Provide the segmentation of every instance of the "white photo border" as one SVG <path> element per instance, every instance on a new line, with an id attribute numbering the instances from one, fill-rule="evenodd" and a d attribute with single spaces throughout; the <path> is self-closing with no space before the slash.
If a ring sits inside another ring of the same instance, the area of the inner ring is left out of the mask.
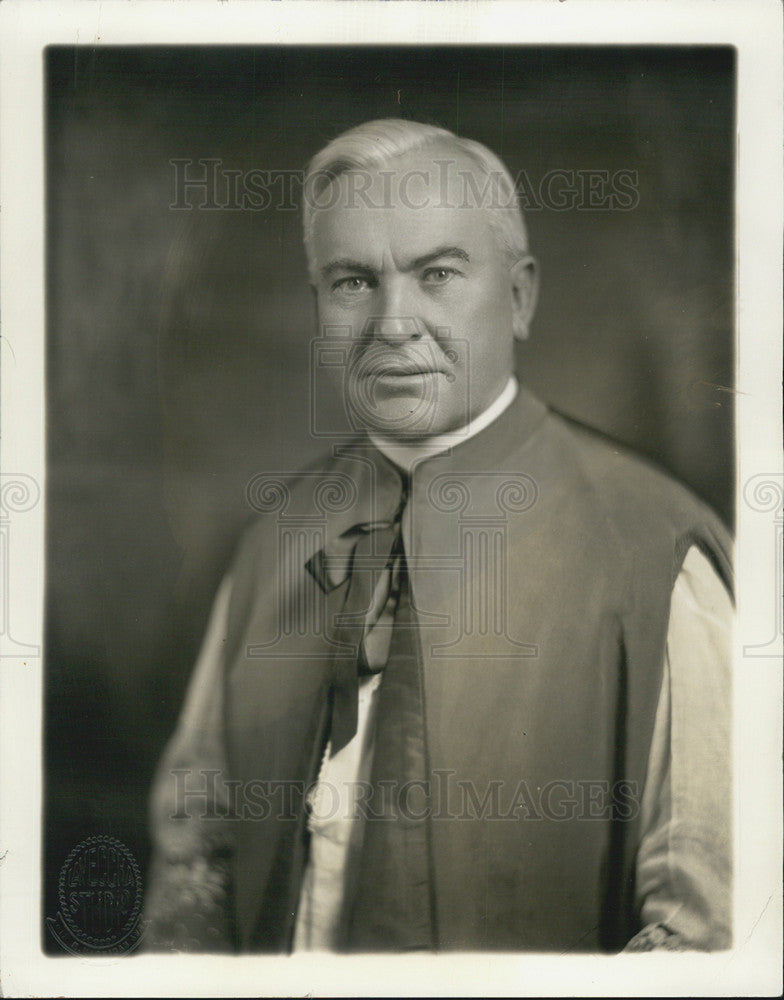
<path id="1" fill-rule="evenodd" d="M 0 635 L 0 768 L 0 971 L 5 995 L 119 996 L 408 995 L 721 996 L 781 994 L 782 925 L 781 658 L 779 556 L 784 485 L 781 431 L 782 319 L 782 10 L 777 0 L 585 0 L 559 4 L 550 0 L 444 0 L 440 2 L 356 0 L 149 0 L 28 3 L 10 0 L 0 6 L 0 155 L 1 461 L 3 484 L 17 478 L 43 494 L 14 533 L 14 563 L 6 583 L 17 643 L 23 637 L 31 649 L 20 654 L 6 633 Z M 51 958 L 41 952 L 42 649 L 44 568 L 45 421 L 44 236 L 44 48 L 49 45 L 230 44 L 389 44 L 413 42 L 456 44 L 733 45 L 738 55 L 736 241 L 737 263 L 736 321 L 737 543 L 738 614 L 734 663 L 736 900 L 733 950 L 712 955 L 666 953 L 602 956 L 452 954 L 432 957 L 297 957 L 137 956 L 129 958 Z M 771 638 L 775 638 L 768 657 L 745 655 L 744 650 Z"/>

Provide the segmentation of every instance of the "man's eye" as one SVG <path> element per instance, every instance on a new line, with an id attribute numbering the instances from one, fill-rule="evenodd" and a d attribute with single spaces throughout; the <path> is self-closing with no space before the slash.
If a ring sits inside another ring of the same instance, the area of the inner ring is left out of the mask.
<path id="1" fill-rule="evenodd" d="M 350 276 L 337 280 L 333 285 L 333 290 L 338 290 L 350 293 L 355 293 L 364 291 L 370 287 L 368 279 L 357 276 Z"/>
<path id="2" fill-rule="evenodd" d="M 444 284 L 451 280 L 457 272 L 453 268 L 445 267 L 433 267 L 427 269 L 423 274 L 422 282 L 432 285 L 439 285 Z"/>

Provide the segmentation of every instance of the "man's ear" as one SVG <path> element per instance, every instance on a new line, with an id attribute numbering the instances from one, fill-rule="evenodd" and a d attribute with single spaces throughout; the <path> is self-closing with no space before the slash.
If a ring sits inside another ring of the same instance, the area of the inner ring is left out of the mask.
<path id="1" fill-rule="evenodd" d="M 513 314 L 513 331 L 516 340 L 524 340 L 528 338 L 529 332 L 529 325 L 535 311 L 538 294 L 538 266 L 536 260 L 530 255 L 525 255 L 514 263 L 510 271 L 512 290 Z"/>

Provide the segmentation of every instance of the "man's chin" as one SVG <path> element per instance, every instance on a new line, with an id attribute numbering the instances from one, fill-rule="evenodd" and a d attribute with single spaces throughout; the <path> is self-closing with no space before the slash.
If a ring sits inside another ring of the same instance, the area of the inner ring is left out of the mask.
<path id="1" fill-rule="evenodd" d="M 425 405 L 421 397 L 413 398 L 399 397 L 394 400 L 374 407 L 352 407 L 351 416 L 352 425 L 369 433 L 394 439 L 415 441 L 441 433 L 443 422 L 436 406 Z"/>

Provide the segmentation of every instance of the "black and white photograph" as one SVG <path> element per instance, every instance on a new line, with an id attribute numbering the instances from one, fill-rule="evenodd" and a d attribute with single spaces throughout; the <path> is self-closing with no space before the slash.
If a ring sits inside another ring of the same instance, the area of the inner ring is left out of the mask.
<path id="1" fill-rule="evenodd" d="M 248 3 L 260 19 L 244 34 L 234 4 L 193 4 L 233 30 L 196 38 L 175 2 L 161 31 L 134 30 L 141 5 L 110 5 L 94 36 L 38 32 L 39 165 L 32 175 L 27 218 L 39 221 L 40 282 L 20 289 L 13 278 L 34 260 L 3 197 L 3 326 L 2 617 L 5 749 L 4 828 L 31 853 L 2 869 L 5 953 L 27 995 L 57 992 L 160 995 L 385 994 L 507 993 L 648 995 L 688 988 L 692 995 L 776 994 L 781 935 L 780 710 L 782 530 L 780 254 L 752 267 L 755 246 L 780 250 L 780 148 L 746 110 L 756 82 L 747 34 L 724 31 L 735 6 L 720 3 L 716 32 L 657 34 L 643 16 L 640 38 L 552 33 L 522 30 L 529 3 L 487 3 L 496 31 L 460 30 L 463 16 L 481 22 L 480 3 Z M 770 202 L 748 189 L 756 150 L 772 148 Z M 22 186 L 23 161 L 6 150 L 2 176 Z M 761 2 L 748 11 L 774 29 L 781 12 Z M 23 108 L 5 98 L 6 143 Z M 410 17 L 410 32 L 389 30 L 392 7 Z M 581 987 L 581 961 L 609 977 Z M 729 966 L 743 947 L 754 957 L 754 972 Z M 412 986 L 395 985 L 412 961 L 423 970 Z M 41 328 L 25 348 L 22 323 Z M 14 35 L 4 17 L 3 54 Z"/>

